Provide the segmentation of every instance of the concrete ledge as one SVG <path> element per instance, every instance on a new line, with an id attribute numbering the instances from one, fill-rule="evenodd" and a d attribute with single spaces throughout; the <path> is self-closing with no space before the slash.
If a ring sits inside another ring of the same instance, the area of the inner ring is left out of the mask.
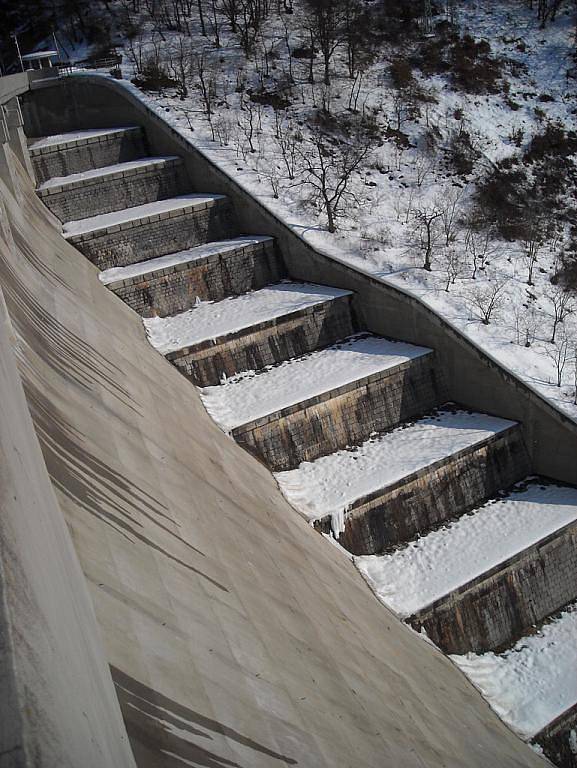
<path id="1" fill-rule="evenodd" d="M 577 768 L 577 751 L 575 747 L 575 735 L 577 731 L 577 703 L 551 723 L 534 737 L 533 741 L 541 746 L 546 757 L 555 765 L 565 768 Z"/>

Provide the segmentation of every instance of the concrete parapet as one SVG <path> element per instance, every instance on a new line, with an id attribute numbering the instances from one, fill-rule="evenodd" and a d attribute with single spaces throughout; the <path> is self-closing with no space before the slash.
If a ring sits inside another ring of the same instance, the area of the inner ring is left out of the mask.
<path id="1" fill-rule="evenodd" d="M 541 746 L 546 757 L 558 768 L 577 768 L 577 704 L 564 713 L 534 737 L 533 741 Z"/>

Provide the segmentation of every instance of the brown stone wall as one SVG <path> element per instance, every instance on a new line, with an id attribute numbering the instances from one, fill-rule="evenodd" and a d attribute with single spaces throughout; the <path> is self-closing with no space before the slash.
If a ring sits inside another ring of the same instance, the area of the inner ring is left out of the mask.
<path id="1" fill-rule="evenodd" d="M 260 288 L 283 279 L 286 275 L 281 255 L 271 240 L 264 243 L 253 244 L 202 259 L 176 265 L 124 281 L 108 285 L 110 289 L 137 312 L 145 317 L 172 315 L 193 307 L 196 298 L 217 301 L 229 296 Z"/>
<path id="2" fill-rule="evenodd" d="M 59 176 L 65 176 L 87 170 L 137 159 L 147 155 L 143 134 L 140 128 L 118 134 L 106 135 L 65 148 L 46 147 L 41 150 L 31 150 L 31 156 L 36 178 L 39 184 L 51 178 Z"/>
<path id="3" fill-rule="evenodd" d="M 305 310 L 280 317 L 273 321 L 249 328 L 227 337 L 203 343 L 166 356 L 199 386 L 217 385 L 223 374 L 230 376 L 245 370 L 257 370 L 329 345 L 341 338 L 351 335 L 355 330 L 350 311 L 350 296 L 345 296 L 319 304 Z"/>
<path id="4" fill-rule="evenodd" d="M 577 768 L 576 736 L 577 732 L 577 704 L 564 713 L 533 739 L 536 743 L 540 744 L 547 758 L 558 768 Z"/>
<path id="5" fill-rule="evenodd" d="M 401 480 L 395 485 L 366 499 L 360 499 L 348 513 L 345 520 L 345 529 L 339 538 L 339 543 L 354 554 L 375 554 L 408 541 L 448 520 L 459 516 L 488 500 L 500 489 L 506 488 L 530 474 L 530 464 L 519 426 L 515 426 L 471 449 L 467 449 Z M 323 519 L 315 525 L 321 530 L 330 530 L 330 519 Z"/>
<path id="6" fill-rule="evenodd" d="M 131 222 L 114 231 L 102 230 L 89 236 L 71 237 L 70 241 L 91 261 L 101 270 L 117 266 L 123 266 L 188 248 L 214 240 L 235 236 L 235 224 L 232 210 L 226 201 L 217 200 L 215 205 L 199 210 L 194 210 L 153 220 Z"/>
<path id="7" fill-rule="evenodd" d="M 409 623 L 419 631 L 423 626 L 429 637 L 447 653 L 462 654 L 469 652 L 481 653 L 492 650 L 499 650 L 514 643 L 532 627 L 577 597 L 577 524 L 573 524 L 547 538 L 450 595 L 412 617 Z"/>
<path id="8" fill-rule="evenodd" d="M 64 222 L 86 218 L 177 196 L 184 193 L 189 187 L 181 160 L 166 161 L 162 166 L 143 167 L 137 170 L 132 169 L 111 177 L 90 178 L 78 184 L 65 184 L 59 187 L 42 190 L 39 196 L 56 217 Z"/>
<path id="9" fill-rule="evenodd" d="M 288 470 L 296 467 L 303 461 L 311 461 L 319 457 L 366 440 L 372 432 L 390 429 L 405 420 L 434 407 L 444 400 L 443 389 L 435 364 L 434 354 L 430 353 L 381 374 L 377 374 L 297 405 L 269 417 L 235 429 L 232 434 L 241 445 L 260 458 L 274 471 Z"/>

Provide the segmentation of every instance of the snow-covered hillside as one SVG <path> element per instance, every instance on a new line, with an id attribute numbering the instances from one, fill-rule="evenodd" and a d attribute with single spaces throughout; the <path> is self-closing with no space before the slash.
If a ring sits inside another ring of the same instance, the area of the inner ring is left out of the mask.
<path id="1" fill-rule="evenodd" d="M 195 3 L 177 32 L 145 12 L 124 12 L 124 29 L 130 18 L 130 39 L 125 39 L 122 70 L 125 81 L 136 77 L 141 97 L 315 246 L 368 272 L 412 292 L 567 413 L 577 418 L 574 363 L 577 331 L 573 296 L 551 282 L 570 258 L 575 241 L 575 136 L 571 131 L 577 109 L 576 82 L 572 77 L 575 31 L 574 4 L 562 3 L 556 17 L 542 29 L 534 10 L 520 0 L 449 3 L 448 13 L 438 7 L 431 36 L 414 30 L 393 40 L 381 35 L 350 77 L 348 47 L 341 38 L 330 61 L 330 85 L 324 85 L 323 57 L 317 47 L 311 78 L 309 27 L 304 0 L 272 4 L 247 57 L 240 32 L 233 33 L 223 13 L 227 3 L 205 3 L 203 37 Z M 317 177 L 326 159 L 329 191 L 338 192 L 339 168 L 354 169 L 336 208 L 335 233 L 330 233 Z M 514 209 L 523 225 L 505 226 L 499 218 L 499 199 L 486 202 L 496 187 L 511 183 Z M 364 151 L 347 152 L 360 138 Z M 524 190 L 532 188 L 533 199 L 527 203 Z M 173 78 L 158 89 L 158 80 Z"/>

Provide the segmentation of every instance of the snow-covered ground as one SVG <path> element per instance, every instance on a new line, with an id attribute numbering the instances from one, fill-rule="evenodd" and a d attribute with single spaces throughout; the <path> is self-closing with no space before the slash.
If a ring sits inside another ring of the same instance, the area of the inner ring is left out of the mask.
<path id="1" fill-rule="evenodd" d="M 359 334 L 341 343 L 299 358 L 291 359 L 277 366 L 269 366 L 263 372 L 248 371 L 231 378 L 219 386 L 207 387 L 200 391 L 205 406 L 216 422 L 226 431 L 299 403 L 304 403 L 314 397 L 378 373 L 386 371 L 430 352 L 429 349 L 364 334 Z"/>
<path id="2" fill-rule="evenodd" d="M 573 351 L 577 334 L 574 317 L 560 325 L 557 345 L 551 344 L 553 307 L 550 279 L 557 269 L 565 231 L 541 246 L 532 286 L 527 285 L 527 267 L 522 243 L 492 240 L 485 263 L 472 279 L 473 267 L 465 245 L 465 232 L 459 222 L 468 209 L 476 177 L 496 160 L 513 155 L 520 140 L 523 149 L 548 120 L 557 120 L 572 128 L 576 97 L 566 72 L 572 67 L 573 19 L 570 6 L 562 7 L 555 22 L 542 31 L 527 3 L 480 0 L 459 5 L 459 27 L 479 39 L 489 40 L 493 54 L 517 62 L 523 68 L 506 70 L 509 94 L 469 95 L 452 87 L 444 75 L 425 77 L 416 72 L 417 81 L 434 99 L 415 119 L 407 118 L 401 126 L 412 146 L 401 150 L 393 140 L 387 140 L 373 152 L 370 164 L 354 176 L 352 188 L 355 198 L 339 220 L 339 232 L 328 234 L 323 215 L 306 204 L 310 193 L 297 172 L 295 179 L 287 179 L 277 136 L 279 121 L 307 136 L 307 121 L 316 105 L 329 103 L 336 120 L 350 114 L 347 105 L 353 82 L 347 77 L 342 47 L 335 53 L 330 94 L 322 84 L 308 84 L 308 61 L 293 59 L 290 65 L 295 84 L 284 91 L 291 105 L 278 114 L 269 106 L 257 106 L 251 150 L 247 143 L 246 114 L 240 107 L 239 81 L 247 88 L 273 88 L 273 74 L 263 78 L 258 57 L 246 61 L 235 36 L 222 24 L 218 50 L 199 34 L 197 50 L 205 50 L 207 66 L 216 72 L 216 96 L 211 128 L 203 111 L 200 91 L 192 76 L 188 95 L 183 101 L 169 89 L 160 94 L 138 92 L 140 97 L 317 248 L 416 295 L 570 416 L 577 417 L 574 395 Z M 425 134 L 433 128 L 445 143 L 457 130 L 467 130 L 483 157 L 473 175 L 466 178 L 452 175 L 439 160 L 428 164 L 421 150 Z M 359 104 L 384 127 L 393 123 L 394 93 L 388 74 L 389 64 L 400 52 L 391 48 L 379 55 L 361 78 Z M 421 269 L 423 257 L 416 231 L 416 212 L 444 202 L 455 203 L 456 223 L 447 247 L 442 231 L 436 233 L 431 273 Z M 263 28 L 263 41 L 274 49 L 275 77 L 285 81 L 288 67 L 283 23 L 288 25 L 289 43 L 293 48 L 304 42 L 297 15 L 280 20 L 273 14 Z M 476 305 L 488 292 L 501 285 L 490 325 L 483 325 Z M 557 387 L 556 363 L 564 334 L 568 339 L 561 387 Z M 134 72 L 125 54 L 124 75 L 128 80 Z M 165 31 L 166 51 L 178 36 Z M 272 176 L 279 187 L 278 199 L 273 195 Z M 199 29 L 192 20 L 192 35 Z"/>
<path id="3" fill-rule="evenodd" d="M 550 484 L 544 485 L 537 481 L 517 488 L 505 497 L 489 502 L 472 513 L 411 543 L 390 555 L 356 557 L 355 562 L 381 600 L 403 617 L 410 616 L 568 524 L 577 520 L 577 489 Z"/>
<path id="4" fill-rule="evenodd" d="M 344 530 L 345 512 L 355 501 L 393 485 L 404 477 L 444 459 L 466 448 L 478 444 L 511 427 L 514 422 L 482 414 L 460 410 L 450 411 L 440 410 L 409 425 L 370 439 L 360 446 L 322 457 L 313 462 L 303 462 L 297 469 L 276 473 L 276 480 L 291 503 L 311 520 L 332 516 L 332 531 L 337 535 Z"/>
<path id="5" fill-rule="evenodd" d="M 192 309 L 173 316 L 145 318 L 144 323 L 151 344 L 163 354 L 167 354 L 207 340 L 216 339 L 253 326 L 339 298 L 350 295 L 349 291 L 323 286 L 304 283 L 283 282 L 236 297 L 228 298 L 218 302 L 200 302 Z"/>
<path id="6" fill-rule="evenodd" d="M 480 655 L 471 654 L 451 657 L 481 692 L 501 718 L 524 739 L 530 739 L 551 722 L 577 703 L 577 611 L 575 605 L 572 610 L 564 612 L 559 618 L 544 626 L 535 635 L 522 638 L 513 648 L 502 654 L 488 653 Z"/>

